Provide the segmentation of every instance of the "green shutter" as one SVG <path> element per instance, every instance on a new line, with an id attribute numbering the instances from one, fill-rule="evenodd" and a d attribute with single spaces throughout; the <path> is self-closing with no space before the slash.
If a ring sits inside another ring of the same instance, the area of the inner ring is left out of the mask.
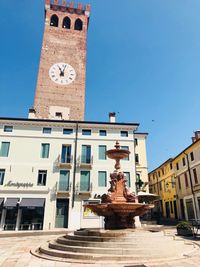
<path id="1" fill-rule="evenodd" d="M 98 186 L 101 187 L 106 187 L 107 185 L 107 177 L 105 176 L 107 176 L 105 171 L 99 171 L 98 174 Z"/>
<path id="2" fill-rule="evenodd" d="M 70 172 L 66 170 L 61 170 L 60 172 L 59 187 L 59 191 L 69 191 L 69 178 Z"/>
<path id="3" fill-rule="evenodd" d="M 50 144 L 42 144 L 41 147 L 41 158 L 48 158 L 49 156 L 49 152 Z"/>
<path id="4" fill-rule="evenodd" d="M 10 142 L 2 142 L 0 152 L 0 156 L 3 157 L 8 157 L 9 152 Z"/>
<path id="5" fill-rule="evenodd" d="M 106 146 L 102 145 L 100 145 L 99 148 L 99 159 L 101 160 L 105 160 L 106 158 Z"/>
<path id="6" fill-rule="evenodd" d="M 88 192 L 90 189 L 90 172 L 88 171 L 81 171 L 80 176 L 81 174 L 80 179 L 80 191 L 84 192 Z"/>
<path id="7" fill-rule="evenodd" d="M 130 174 L 130 172 L 124 172 L 125 176 L 126 176 L 127 184 L 128 187 L 131 187 Z"/>

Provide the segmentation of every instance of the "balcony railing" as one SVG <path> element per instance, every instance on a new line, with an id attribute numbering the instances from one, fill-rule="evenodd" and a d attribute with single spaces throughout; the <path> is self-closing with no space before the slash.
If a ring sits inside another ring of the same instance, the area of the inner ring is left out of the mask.
<path id="1" fill-rule="evenodd" d="M 63 168 L 71 169 L 72 165 L 73 157 L 71 156 L 61 157 L 61 155 L 59 155 L 57 159 L 57 163 L 58 167 Z"/>
<path id="2" fill-rule="evenodd" d="M 83 156 L 79 156 L 78 161 L 78 165 L 81 167 L 79 168 L 86 169 L 91 169 L 93 164 L 93 156 L 85 156 L 81 155 Z"/>
<path id="3" fill-rule="evenodd" d="M 71 188 L 70 189 L 71 185 L 68 183 L 70 182 L 59 182 L 58 185 L 58 190 L 56 191 L 63 192 L 69 192 Z"/>
<path id="4" fill-rule="evenodd" d="M 84 182 L 86 183 L 82 182 L 79 184 L 78 182 L 76 185 L 76 194 L 83 195 L 88 195 L 88 194 L 90 195 L 92 191 L 92 183 Z"/>

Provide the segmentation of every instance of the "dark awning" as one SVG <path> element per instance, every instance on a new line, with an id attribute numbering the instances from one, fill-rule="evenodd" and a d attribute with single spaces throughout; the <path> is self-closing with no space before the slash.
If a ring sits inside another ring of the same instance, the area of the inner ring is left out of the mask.
<path id="1" fill-rule="evenodd" d="M 17 203 L 19 200 L 19 198 L 7 198 L 4 204 L 4 207 L 16 207 Z"/>
<path id="2" fill-rule="evenodd" d="M 4 198 L 0 198 L 0 204 L 1 206 L 4 200 Z"/>
<path id="3" fill-rule="evenodd" d="M 21 207 L 44 207 L 45 199 L 41 198 L 22 198 L 22 199 L 19 205 Z"/>

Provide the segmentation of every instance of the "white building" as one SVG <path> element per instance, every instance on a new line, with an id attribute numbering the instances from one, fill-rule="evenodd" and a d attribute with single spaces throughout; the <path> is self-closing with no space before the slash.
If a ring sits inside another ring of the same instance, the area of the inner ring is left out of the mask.
<path id="1" fill-rule="evenodd" d="M 103 220 L 93 214 L 88 210 L 83 210 L 83 204 L 88 201 L 92 202 L 100 201 L 100 196 L 108 190 L 109 186 L 109 175 L 114 169 L 114 161 L 110 159 L 106 158 L 105 151 L 109 149 L 113 149 L 116 141 L 118 140 L 123 148 L 129 149 L 131 153 L 129 158 L 121 161 L 122 168 L 126 175 L 131 192 L 135 192 L 136 174 L 144 182 L 148 182 L 147 171 L 146 148 L 145 141 L 148 134 L 135 132 L 140 124 L 133 123 L 97 122 L 29 119 L 0 118 L 0 226 L 2 230 L 51 229 L 56 227 L 61 228 L 71 228 L 98 227 L 103 225 Z"/>

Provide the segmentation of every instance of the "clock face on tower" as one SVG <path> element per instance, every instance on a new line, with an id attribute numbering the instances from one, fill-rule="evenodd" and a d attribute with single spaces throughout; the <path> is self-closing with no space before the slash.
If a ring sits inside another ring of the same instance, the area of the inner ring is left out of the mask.
<path id="1" fill-rule="evenodd" d="M 68 85 L 74 81 L 76 77 L 76 73 L 73 67 L 70 65 L 66 63 L 55 63 L 54 66 L 53 64 L 49 70 L 49 75 L 52 81 L 60 85 Z"/>

